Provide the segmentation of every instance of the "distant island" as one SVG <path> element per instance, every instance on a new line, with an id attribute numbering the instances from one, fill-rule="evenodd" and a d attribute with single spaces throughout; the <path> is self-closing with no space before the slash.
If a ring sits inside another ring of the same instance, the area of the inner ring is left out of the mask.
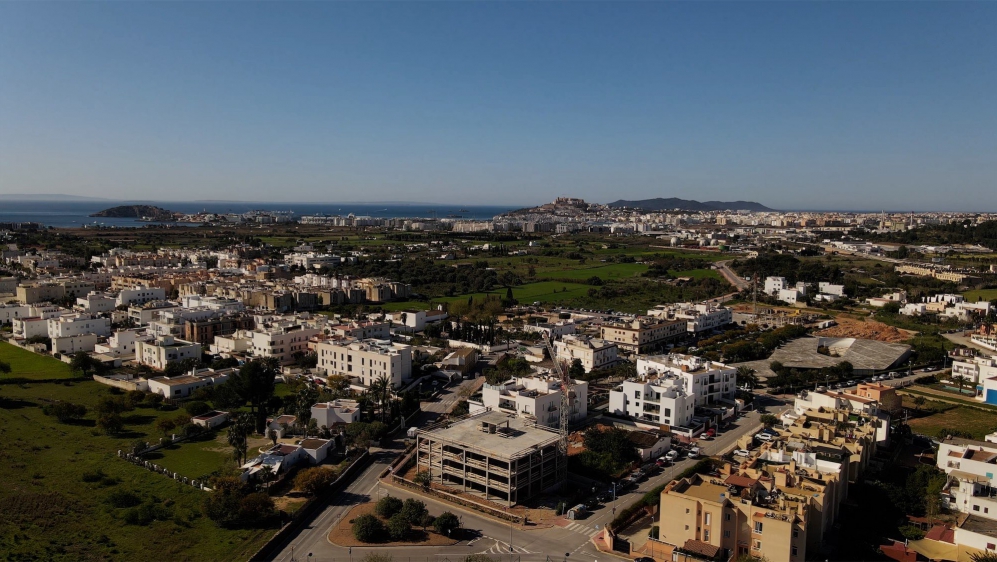
<path id="1" fill-rule="evenodd" d="M 93 217 L 124 218 L 135 218 L 144 219 L 152 221 L 164 222 L 176 220 L 176 213 L 156 206 L 144 205 L 122 205 L 103 210 L 88 216 Z"/>
<path id="2" fill-rule="evenodd" d="M 721 211 L 725 210 L 768 211 L 774 210 L 756 202 L 744 201 L 723 202 L 719 201 L 710 201 L 702 202 L 677 198 L 656 198 L 641 200 L 618 200 L 607 205 L 613 208 L 619 208 L 623 207 L 641 209 L 648 211 L 657 211 L 677 209 L 691 211 Z"/>

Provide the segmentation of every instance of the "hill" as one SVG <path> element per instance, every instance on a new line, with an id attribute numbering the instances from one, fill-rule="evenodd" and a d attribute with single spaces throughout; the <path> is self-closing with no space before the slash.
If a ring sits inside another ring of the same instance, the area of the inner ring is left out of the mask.
<path id="1" fill-rule="evenodd" d="M 176 213 L 156 206 L 144 205 L 122 205 L 99 211 L 88 216 L 95 217 L 128 218 L 144 218 L 156 221 L 172 221 L 176 219 Z"/>
<path id="2" fill-rule="evenodd" d="M 654 211 L 678 209 L 692 211 L 744 210 L 751 211 L 770 211 L 773 210 L 757 202 L 743 201 L 724 202 L 720 201 L 710 201 L 702 202 L 677 198 L 656 198 L 641 200 L 618 200 L 607 205 L 616 209 L 621 207 L 638 208 L 649 211 Z"/>

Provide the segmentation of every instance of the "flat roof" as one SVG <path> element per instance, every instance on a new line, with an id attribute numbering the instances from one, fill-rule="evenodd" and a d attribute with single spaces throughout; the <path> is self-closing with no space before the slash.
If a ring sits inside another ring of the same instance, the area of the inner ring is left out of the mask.
<path id="1" fill-rule="evenodd" d="M 976 533 L 985 535 L 993 538 L 997 538 L 997 521 L 970 514 L 960 527 L 961 528 Z"/>
<path id="2" fill-rule="evenodd" d="M 698 482 L 694 482 L 680 493 L 703 500 L 718 503 L 722 503 L 721 494 L 725 499 L 729 499 L 729 489 L 725 486 L 714 484 L 704 478 L 699 480 Z"/>
<path id="3" fill-rule="evenodd" d="M 556 431 L 537 427 L 526 419 L 495 411 L 487 411 L 486 413 L 470 417 L 447 426 L 433 430 L 419 432 L 432 439 L 443 441 L 494 456 L 511 459 L 534 448 L 542 448 L 556 442 L 558 438 Z M 509 432 L 504 435 L 500 433 L 489 433 L 482 431 L 482 423 L 488 423 L 504 427 L 508 424 Z"/>

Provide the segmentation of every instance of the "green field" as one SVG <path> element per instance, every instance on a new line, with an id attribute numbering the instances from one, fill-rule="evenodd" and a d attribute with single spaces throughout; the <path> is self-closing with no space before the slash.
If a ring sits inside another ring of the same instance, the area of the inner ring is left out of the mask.
<path id="1" fill-rule="evenodd" d="M 227 445 L 225 429 L 214 434 L 208 435 L 201 439 L 182 442 L 149 454 L 148 459 L 170 470 L 191 478 L 201 478 L 234 466 L 231 447 Z"/>
<path id="2" fill-rule="evenodd" d="M 937 437 L 941 437 L 941 432 L 946 429 L 963 431 L 971 434 L 974 439 L 982 440 L 984 436 L 997 429 L 997 416 L 993 413 L 970 407 L 944 403 L 928 399 L 919 411 L 910 397 L 904 397 L 904 406 L 918 412 L 907 422 L 914 432 Z"/>
<path id="3" fill-rule="evenodd" d="M 401 302 L 391 302 L 380 305 L 381 308 L 386 311 L 424 310 L 429 310 L 432 305 L 428 302 L 418 301 L 405 301 Z"/>
<path id="4" fill-rule="evenodd" d="M 593 286 L 583 284 L 563 282 L 546 281 L 526 284 L 513 288 L 513 295 L 515 299 L 522 303 L 542 302 L 553 303 L 567 302 L 575 298 L 587 295 L 588 290 Z M 483 299 L 490 295 L 505 298 L 505 290 L 497 290 L 489 293 L 480 293 L 435 299 L 439 302 L 451 302 L 466 300 L 470 297 L 477 299 Z"/>
<path id="5" fill-rule="evenodd" d="M 669 271 L 670 274 L 675 277 L 689 277 L 694 279 L 711 278 L 722 280 L 724 279 L 717 271 L 710 269 L 693 269 L 695 270 L 677 271 Z"/>
<path id="6" fill-rule="evenodd" d="M 648 270 L 648 266 L 643 264 L 627 263 L 616 264 L 591 267 L 580 267 L 569 269 L 557 269 L 544 271 L 542 276 L 557 279 L 567 279 L 584 280 L 594 276 L 598 277 L 605 281 L 611 279 L 636 277 L 642 274 Z"/>
<path id="7" fill-rule="evenodd" d="M 963 295 L 967 301 L 975 302 L 981 299 L 988 301 L 997 300 L 997 289 L 982 289 L 980 290 L 966 291 Z"/>
<path id="8" fill-rule="evenodd" d="M 72 378 L 73 374 L 68 365 L 54 358 L 37 354 L 0 341 L 0 360 L 10 364 L 11 372 L 2 377 L 7 378 L 18 378 L 38 380 L 68 378 Z"/>
<path id="9" fill-rule="evenodd" d="M 123 414 L 126 430 L 117 438 L 95 431 L 93 408 L 99 398 L 110 394 L 111 389 L 93 381 L 74 383 L 37 383 L 0 386 L 0 434 L 5 445 L 0 453 L 0 480 L 6 483 L 0 489 L 0 560 L 183 560 L 187 561 L 246 560 L 273 534 L 273 530 L 221 528 L 202 515 L 201 508 L 205 493 L 117 458 L 117 450 L 126 449 L 137 439 L 153 441 L 159 437 L 153 426 L 160 417 L 175 417 L 180 413 L 141 408 Z M 50 400 L 66 400 L 87 406 L 91 410 L 80 423 L 64 424 L 43 413 L 42 408 Z M 138 511 L 139 507 L 115 507 L 108 502 L 112 494 L 128 493 L 157 515 L 149 524 L 129 524 L 126 519 Z M 84 474 L 99 471 L 99 482 L 84 482 Z"/>

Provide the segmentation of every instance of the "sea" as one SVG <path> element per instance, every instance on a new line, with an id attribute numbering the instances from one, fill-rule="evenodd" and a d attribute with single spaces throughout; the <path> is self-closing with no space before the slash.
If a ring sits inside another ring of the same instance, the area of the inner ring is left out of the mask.
<path id="1" fill-rule="evenodd" d="M 94 213 L 120 205 L 154 205 L 171 211 L 189 214 L 204 212 L 213 213 L 245 213 L 251 211 L 269 211 L 292 212 L 295 216 L 312 215 L 344 215 L 369 216 L 379 218 L 453 218 L 485 220 L 517 208 L 500 206 L 468 206 L 448 204 L 364 203 L 331 203 L 327 204 L 309 203 L 217 202 L 85 201 L 21 201 L 0 199 L 0 223 L 32 222 L 51 227 L 76 228 L 87 225 L 99 225 L 109 227 L 137 227 L 150 223 L 130 218 L 89 217 Z"/>

